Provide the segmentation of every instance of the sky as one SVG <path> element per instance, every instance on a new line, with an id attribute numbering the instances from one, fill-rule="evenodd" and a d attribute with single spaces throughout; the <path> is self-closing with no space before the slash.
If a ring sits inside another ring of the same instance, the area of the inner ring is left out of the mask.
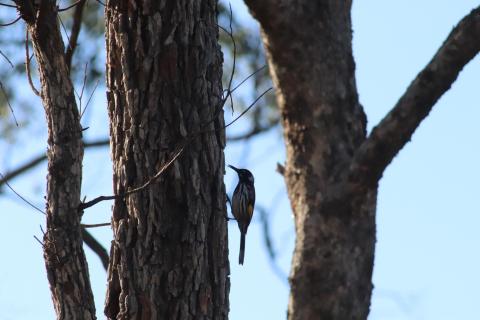
<path id="1" fill-rule="evenodd" d="M 466 66 L 453 86 L 441 99 L 385 172 L 380 182 L 377 206 L 377 239 L 373 281 L 375 287 L 369 320 L 392 319 L 396 320 L 413 319 L 439 320 L 448 319 L 480 319 L 480 312 L 477 306 L 480 299 L 480 236 L 479 171 L 480 155 L 478 139 L 480 135 L 480 92 L 479 87 L 480 61 L 478 57 Z M 459 0 L 390 1 L 368 0 L 354 2 L 352 15 L 354 32 L 353 43 L 360 100 L 365 109 L 371 130 L 393 106 L 419 71 L 425 66 L 458 21 L 479 3 L 475 1 Z M 229 223 L 229 244 L 231 267 L 230 319 L 285 319 L 289 292 L 287 279 L 295 237 L 291 212 L 282 177 L 275 170 L 277 162 L 284 163 L 285 157 L 281 132 L 273 130 L 246 143 L 229 144 L 225 151 L 226 163 L 250 169 L 255 176 L 258 205 L 268 210 L 277 258 L 275 270 L 266 252 L 258 211 L 248 231 L 244 266 L 238 266 L 239 231 L 235 223 Z M 44 225 L 44 216 L 27 206 L 6 188 L 0 199 L 0 214 L 4 215 L 0 228 L 0 276 L 0 320 L 53 319 L 54 315 L 40 246 L 32 236 L 41 237 L 40 225 Z M 108 149 L 89 150 L 85 156 L 83 190 L 87 198 L 111 194 L 111 167 Z M 84 119 L 91 128 L 86 132 L 87 138 L 103 137 L 109 132 L 103 91 L 98 89 Z M 42 209 L 46 164 L 15 181 L 11 185 Z M 46 149 L 31 136 L 21 149 L 0 149 L 0 172 L 5 172 Z M 86 249 L 99 319 L 103 319 L 102 312 L 106 286 L 106 274 L 96 256 Z M 84 216 L 83 223 L 109 222 L 111 203 L 104 202 L 87 211 Z M 234 13 L 254 31 L 259 29 L 249 15 L 242 2 L 232 1 Z M 90 230 L 108 248 L 112 237 L 109 227 Z M 231 193 L 237 181 L 233 172 L 227 170 L 225 180 L 227 191 Z M 239 122 L 229 133 L 239 132 L 246 123 Z M 20 83 L 17 89 L 26 92 L 30 88 Z M 39 130 L 38 137 L 45 137 L 45 131 Z"/>

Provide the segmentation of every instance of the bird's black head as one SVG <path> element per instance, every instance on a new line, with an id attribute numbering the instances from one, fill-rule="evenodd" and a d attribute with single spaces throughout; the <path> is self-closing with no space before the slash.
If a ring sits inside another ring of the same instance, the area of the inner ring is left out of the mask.
<path id="1" fill-rule="evenodd" d="M 253 175 L 249 170 L 245 169 L 240 169 L 235 167 L 231 165 L 228 165 L 228 166 L 237 172 L 240 182 L 248 183 L 252 184 L 254 183 L 254 179 Z"/>

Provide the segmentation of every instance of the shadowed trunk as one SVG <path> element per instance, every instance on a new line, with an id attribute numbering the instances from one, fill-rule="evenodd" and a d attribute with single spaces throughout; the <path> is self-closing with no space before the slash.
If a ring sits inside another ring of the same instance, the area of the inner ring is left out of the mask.
<path id="1" fill-rule="evenodd" d="M 281 112 L 287 149 L 285 177 L 295 219 L 296 241 L 290 277 L 291 291 L 289 303 L 289 319 L 366 319 L 369 309 L 375 238 L 375 222 L 376 184 L 353 194 L 346 194 L 347 189 L 342 187 L 345 180 L 345 172 L 356 150 L 365 138 L 366 119 L 358 100 L 355 81 L 355 65 L 352 57 L 350 3 L 345 1 L 324 1 L 320 2 L 302 1 L 302 5 L 284 8 L 276 4 L 265 12 L 259 9 L 253 12 L 261 23 L 264 42 Z"/>
<path id="2" fill-rule="evenodd" d="M 225 169 L 223 150 L 225 142 L 223 112 L 218 112 L 222 94 L 221 81 L 222 56 L 217 42 L 216 1 L 111 1 L 107 2 L 106 12 L 108 109 L 110 118 L 111 152 L 114 164 L 114 188 L 116 194 L 121 194 L 143 184 L 156 174 L 185 141 L 189 141 L 182 155 L 150 186 L 114 203 L 113 214 L 114 240 L 112 244 L 107 297 L 105 312 L 109 319 L 226 319 L 228 315 L 229 276 L 225 191 L 223 179 Z"/>
<path id="3" fill-rule="evenodd" d="M 282 117 L 287 153 L 285 178 L 295 219 L 296 241 L 290 277 L 291 291 L 288 310 L 288 319 L 367 319 L 372 289 L 371 281 L 375 243 L 375 219 L 377 187 L 384 170 L 395 156 L 410 139 L 415 130 L 444 92 L 448 90 L 462 69 L 480 50 L 480 8 L 475 9 L 458 24 L 430 62 L 419 74 L 392 110 L 366 137 L 366 119 L 358 100 L 355 78 L 355 66 L 352 55 L 351 1 L 313 1 L 279 2 L 272 0 L 245 0 L 253 15 L 260 23 L 271 74 L 277 90 L 277 97 Z"/>

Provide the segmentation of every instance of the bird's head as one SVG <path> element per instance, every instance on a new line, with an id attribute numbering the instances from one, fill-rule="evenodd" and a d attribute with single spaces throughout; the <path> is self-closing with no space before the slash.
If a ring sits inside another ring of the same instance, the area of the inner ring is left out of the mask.
<path id="1" fill-rule="evenodd" d="M 240 169 L 230 165 L 227 166 L 237 172 L 240 182 L 250 183 L 252 184 L 254 183 L 254 179 L 253 175 L 249 170 L 245 169 Z"/>

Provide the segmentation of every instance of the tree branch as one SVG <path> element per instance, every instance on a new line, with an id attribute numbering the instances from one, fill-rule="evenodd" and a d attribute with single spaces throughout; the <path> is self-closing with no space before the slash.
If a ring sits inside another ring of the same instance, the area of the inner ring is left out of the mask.
<path id="1" fill-rule="evenodd" d="M 0 179 L 0 192 L 1 194 L 1 189 L 7 182 L 32 169 L 47 159 L 46 153 L 44 153 L 33 157 L 33 158 L 17 168 L 10 171 L 3 175 Z M 255 127 L 250 131 L 246 133 L 235 136 L 227 137 L 227 141 L 235 142 L 243 140 L 248 139 L 256 135 L 267 131 L 271 129 L 277 125 L 279 121 L 273 121 L 264 126 L 259 127 Z M 84 142 L 84 148 L 86 149 L 96 147 L 101 147 L 109 145 L 109 138 L 100 139 L 88 142 Z"/>
<path id="2" fill-rule="evenodd" d="M 47 159 L 47 155 L 44 153 L 37 156 L 15 169 L 11 171 L 6 173 L 0 180 L 0 190 L 5 183 L 13 179 L 31 169 L 35 167 Z M 108 139 L 101 139 L 88 142 L 84 142 L 84 149 L 95 147 L 99 147 L 106 146 L 110 143 Z"/>
<path id="3" fill-rule="evenodd" d="M 109 255 L 107 251 L 85 228 L 82 228 L 82 237 L 84 242 L 93 252 L 97 254 L 101 261 L 104 268 L 107 270 L 108 266 L 109 259 Z"/>
<path id="4" fill-rule="evenodd" d="M 68 69 L 71 69 L 71 64 L 73 55 L 77 45 L 78 36 L 80 32 L 83 12 L 84 7 L 86 0 L 81 0 L 76 3 L 74 12 L 73 17 L 73 22 L 70 36 L 68 45 L 66 51 L 65 55 L 65 59 Z"/>
<path id="5" fill-rule="evenodd" d="M 4 174 L 0 179 L 0 192 L 1 194 L 1 189 L 5 183 L 32 169 L 47 159 L 45 152 L 41 154 L 36 156 L 22 165 L 17 168 L 10 171 Z M 248 139 L 258 134 L 262 133 L 271 129 L 278 124 L 278 120 L 271 122 L 264 126 L 259 127 L 255 127 L 250 131 L 246 133 L 235 136 L 227 137 L 227 141 L 234 142 L 243 140 Z M 101 147 L 109 145 L 109 138 L 101 139 L 85 142 L 84 143 L 84 148 L 86 149 L 96 147 Z"/>
<path id="6" fill-rule="evenodd" d="M 231 136 L 227 137 L 227 141 L 231 142 L 235 142 L 244 140 L 249 139 L 258 134 L 264 133 L 264 132 L 268 131 L 278 125 L 279 120 L 277 119 L 276 119 L 272 121 L 263 126 L 259 125 L 254 126 L 251 130 L 245 133 L 234 136 Z"/>
<path id="7" fill-rule="evenodd" d="M 396 155 L 411 138 L 413 133 L 438 100 L 451 86 L 464 66 L 480 51 L 480 7 L 478 7 L 465 16 L 451 32 L 449 36 L 429 63 L 418 75 L 394 107 L 378 125 L 373 129 L 371 134 L 360 146 L 357 150 L 352 161 L 349 172 L 349 181 L 357 185 L 365 183 L 370 186 L 376 184 L 382 176 L 384 170 Z"/>
<path id="8" fill-rule="evenodd" d="M 31 59 L 29 51 L 29 33 L 28 28 L 26 28 L 25 37 L 25 63 L 27 78 L 30 86 L 32 90 L 36 96 L 40 97 L 40 93 L 35 87 L 32 80 L 30 69 L 30 61 Z"/>

